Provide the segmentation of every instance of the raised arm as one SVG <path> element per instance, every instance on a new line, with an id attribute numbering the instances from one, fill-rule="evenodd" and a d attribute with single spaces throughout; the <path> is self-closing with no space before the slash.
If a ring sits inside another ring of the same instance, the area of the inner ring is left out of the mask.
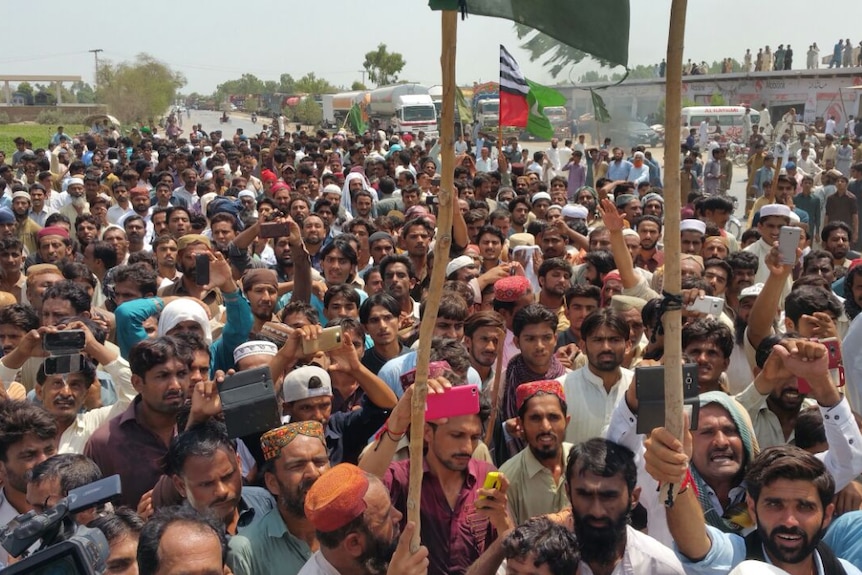
<path id="1" fill-rule="evenodd" d="M 765 259 L 765 263 L 770 273 L 761 292 L 757 297 L 750 312 L 747 331 L 749 343 L 756 349 L 760 342 L 772 333 L 773 322 L 779 308 L 781 296 L 788 278 L 792 272 L 793 266 L 781 264 L 776 242 L 773 248 Z M 797 260 L 801 255 L 801 251 L 797 247 L 796 254 Z"/>
<path id="2" fill-rule="evenodd" d="M 638 284 L 639 277 L 634 269 L 634 265 L 623 236 L 624 220 L 612 202 L 606 198 L 601 200 L 598 209 L 603 222 L 610 233 L 612 253 L 624 287 L 628 289 L 634 288 Z"/>

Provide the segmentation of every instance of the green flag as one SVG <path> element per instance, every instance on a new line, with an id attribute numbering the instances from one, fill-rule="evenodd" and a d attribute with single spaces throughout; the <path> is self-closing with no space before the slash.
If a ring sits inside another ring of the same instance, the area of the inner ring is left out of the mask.
<path id="1" fill-rule="evenodd" d="M 354 103 L 348 113 L 348 122 L 353 132 L 357 135 L 362 135 L 367 130 L 367 126 L 362 117 L 362 112 L 358 104 Z"/>
<path id="2" fill-rule="evenodd" d="M 630 16 L 629 0 L 605 0 L 598 2 L 586 0 L 428 0 L 431 10 L 451 10 L 458 11 L 465 5 L 466 13 L 507 19 L 538 30 L 567 45 L 612 63 L 627 66 Z"/>
<path id="3" fill-rule="evenodd" d="M 528 132 L 537 137 L 545 140 L 549 140 L 554 137 L 554 129 L 549 120 L 544 114 L 544 108 L 552 106 L 564 106 L 566 103 L 566 99 L 561 93 L 554 89 L 538 84 L 527 79 L 527 83 L 529 87 L 529 91 L 527 95 L 527 103 L 529 110 L 529 114 L 526 128 Z"/>
<path id="4" fill-rule="evenodd" d="M 459 115 L 460 122 L 462 123 L 469 124 L 473 122 L 473 118 L 472 111 L 460 87 L 456 87 L 456 104 Z"/>
<path id="5" fill-rule="evenodd" d="M 590 91 L 594 112 L 594 118 L 597 123 L 607 123 L 611 121 L 611 116 L 607 110 L 603 100 L 600 95 L 591 89 Z"/>

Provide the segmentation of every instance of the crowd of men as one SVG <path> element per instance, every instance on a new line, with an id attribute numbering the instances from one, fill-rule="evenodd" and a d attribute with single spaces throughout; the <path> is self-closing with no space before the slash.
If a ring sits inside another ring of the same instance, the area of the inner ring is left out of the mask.
<path id="1" fill-rule="evenodd" d="M 759 195 L 751 226 L 739 239 L 724 229 L 734 206 L 710 175 L 690 177 L 679 235 L 681 253 L 665 253 L 665 208 L 660 167 L 647 150 L 591 147 L 583 137 L 525 157 L 516 138 L 495 151 L 483 136 L 458 140 L 452 230 L 437 228 L 441 148 L 424 134 L 224 134 L 193 125 L 187 136 L 141 131 L 128 138 L 104 132 L 73 137 L 60 130 L 51 146 L 31 151 L 24 140 L 0 168 L 0 528 L 24 512 L 50 509 L 73 489 L 118 474 L 123 493 L 109 505 L 81 511 L 74 520 L 101 530 L 110 545 L 107 574 L 361 575 L 695 573 L 745 573 L 753 560 L 792 573 L 858 573 L 862 563 L 862 432 L 862 370 L 856 358 L 862 336 L 862 258 L 849 247 L 859 240 L 855 191 L 862 182 L 859 163 L 848 178 L 817 156 L 813 172 L 765 158 L 753 175 Z M 683 356 L 696 366 L 697 416 L 682 442 L 661 427 L 639 434 L 640 390 L 663 364 L 665 311 L 681 307 Z M 420 527 L 407 520 L 411 464 L 408 442 L 418 346 L 430 346 L 429 394 L 450 394 L 466 384 L 476 386 L 479 407 L 424 422 Z M 267 366 L 281 423 L 259 433 L 233 433 L 218 394 L 227 376 Z M 786 226 L 802 228 L 792 263 L 783 259 L 777 240 Z M 440 301 L 431 341 L 419 341 L 419 328 L 433 296 Z M 679 262 L 683 293 L 667 294 L 663 280 L 670 257 Z M 70 329 L 82 335 L 81 348 L 59 352 L 48 344 Z M 442 293 L 428 293 L 433 266 L 446 266 Z M 709 296 L 721 303 L 709 315 L 689 308 Z M 449 256 L 435 261 L 434 245 L 445 235 Z M 341 337 L 324 347 L 329 328 L 340 328 Z M 0 550 L 3 565 L 21 561 Z M 418 528 L 422 547 L 409 549 Z"/>

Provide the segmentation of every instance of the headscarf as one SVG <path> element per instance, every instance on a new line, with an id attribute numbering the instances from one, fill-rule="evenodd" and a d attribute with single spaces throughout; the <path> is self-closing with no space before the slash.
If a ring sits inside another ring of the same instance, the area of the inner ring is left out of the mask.
<path id="1" fill-rule="evenodd" d="M 697 496 L 703 510 L 707 524 L 727 533 L 739 533 L 753 526 L 754 522 L 748 513 L 745 498 L 729 508 L 722 513 L 714 507 L 709 495 L 710 489 L 695 467 L 691 465 L 691 473 L 697 489 Z M 718 404 L 727 411 L 738 431 L 743 444 L 743 460 L 740 468 L 745 471 L 759 452 L 759 446 L 754 432 L 752 423 L 748 414 L 735 399 L 721 391 L 711 391 L 699 395 L 700 409 L 711 404 Z"/>
<path id="2" fill-rule="evenodd" d="M 200 304 L 193 300 L 189 299 L 179 299 L 173 301 L 166 305 L 162 311 L 158 324 L 157 334 L 159 337 L 164 336 L 179 323 L 191 320 L 196 322 L 202 327 L 204 339 L 209 346 L 212 342 L 212 334 L 207 314 Z"/>
<path id="3" fill-rule="evenodd" d="M 370 186 L 364 174 L 360 172 L 356 172 L 350 171 L 344 179 L 342 190 L 341 204 L 348 215 L 352 216 L 352 200 L 350 192 L 350 182 L 358 179 L 362 181 L 363 190 L 372 194 L 374 204 L 378 201 L 377 192 L 372 188 Z"/>

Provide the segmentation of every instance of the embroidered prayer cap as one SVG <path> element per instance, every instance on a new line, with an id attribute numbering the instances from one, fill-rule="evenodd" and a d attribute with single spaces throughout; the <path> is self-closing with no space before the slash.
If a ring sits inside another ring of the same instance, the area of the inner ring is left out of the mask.
<path id="1" fill-rule="evenodd" d="M 268 461 L 279 457 L 282 450 L 292 442 L 298 435 L 302 435 L 318 439 L 325 444 L 324 428 L 320 422 L 314 421 L 301 421 L 287 424 L 275 429 L 268 431 L 262 435 L 260 441 L 264 459 Z"/>
<path id="2" fill-rule="evenodd" d="M 277 322 L 265 322 L 257 336 L 264 338 L 276 344 L 279 348 L 286 344 L 286 343 L 291 331 L 288 325 Z"/>
<path id="3" fill-rule="evenodd" d="M 765 218 L 771 216 L 777 216 L 787 218 L 789 221 L 791 210 L 787 205 L 781 204 L 770 204 L 763 206 L 760 210 L 760 215 L 761 221 Z"/>
<path id="4" fill-rule="evenodd" d="M 446 271 L 446 276 L 448 277 L 452 274 L 465 267 L 472 266 L 476 265 L 474 261 L 470 256 L 463 255 L 457 257 L 447 264 Z"/>
<path id="5" fill-rule="evenodd" d="M 741 290 L 737 301 L 741 301 L 746 298 L 751 297 L 755 297 L 759 296 L 763 289 L 764 285 L 763 283 L 757 283 Z"/>
<path id="6" fill-rule="evenodd" d="M 633 200 L 637 199 L 637 196 L 630 194 L 621 194 L 615 198 L 615 206 L 620 209 Z"/>
<path id="7" fill-rule="evenodd" d="M 316 397 L 333 395 L 330 375 L 319 366 L 311 365 L 307 365 L 291 371 L 284 380 L 282 393 L 284 402 L 291 403 L 300 400 Z"/>
<path id="8" fill-rule="evenodd" d="M 588 217 L 588 212 L 587 208 L 579 204 L 568 204 L 562 207 L 562 218 L 585 219 Z"/>
<path id="9" fill-rule="evenodd" d="M 706 225 L 703 221 L 696 219 L 685 219 L 680 222 L 680 232 L 689 231 L 694 231 L 699 233 L 703 235 L 706 233 Z"/>
<path id="10" fill-rule="evenodd" d="M 235 364 L 242 359 L 250 356 L 259 355 L 264 355 L 275 356 L 278 350 L 277 346 L 273 342 L 256 340 L 246 342 L 235 348 L 233 355 Z"/>
<path id="11" fill-rule="evenodd" d="M 664 198 L 660 194 L 652 192 L 654 193 L 649 193 L 645 195 L 642 199 L 642 203 L 645 205 L 651 201 L 657 201 L 664 205 Z"/>
<path id="12" fill-rule="evenodd" d="M 540 393 L 557 396 L 561 402 L 566 402 L 565 395 L 562 385 L 558 380 L 541 380 L 520 384 L 516 389 L 516 400 L 517 410 L 520 411 L 525 402 Z"/>
<path id="13" fill-rule="evenodd" d="M 198 234 L 187 234 L 177 239 L 177 245 L 178 251 L 181 251 L 193 244 L 202 244 L 211 249 L 211 240 L 205 236 Z"/>
<path id="14" fill-rule="evenodd" d="M 143 195 L 149 196 L 149 191 L 146 187 L 140 186 L 135 186 L 129 190 L 130 196 Z"/>
<path id="15" fill-rule="evenodd" d="M 513 303 L 531 290 L 531 284 L 529 279 L 524 276 L 506 276 L 494 283 L 494 299 L 499 302 L 508 303 Z"/>
<path id="16" fill-rule="evenodd" d="M 538 200 L 545 200 L 551 203 L 551 198 L 549 193 L 545 192 L 538 192 L 532 196 L 531 200 L 531 204 L 535 204 Z"/>
<path id="17" fill-rule="evenodd" d="M 627 311 L 633 308 L 640 312 L 646 304 L 645 300 L 634 296 L 618 295 L 613 295 L 611 299 L 611 307 L 618 311 Z"/>
<path id="18" fill-rule="evenodd" d="M 49 226 L 40 230 L 37 234 L 37 239 L 41 239 L 47 236 L 58 236 L 69 240 L 69 232 L 64 228 L 60 226 Z"/>
<path id="19" fill-rule="evenodd" d="M 305 514 L 317 531 L 328 533 L 338 530 L 363 514 L 367 507 L 364 497 L 369 489 L 369 477 L 360 469 L 353 464 L 342 463 L 323 473 L 314 483 L 307 493 L 305 501 Z"/>
<path id="20" fill-rule="evenodd" d="M 516 233 L 508 237 L 509 249 L 513 249 L 520 246 L 535 246 L 535 238 L 532 234 L 528 233 Z"/>

